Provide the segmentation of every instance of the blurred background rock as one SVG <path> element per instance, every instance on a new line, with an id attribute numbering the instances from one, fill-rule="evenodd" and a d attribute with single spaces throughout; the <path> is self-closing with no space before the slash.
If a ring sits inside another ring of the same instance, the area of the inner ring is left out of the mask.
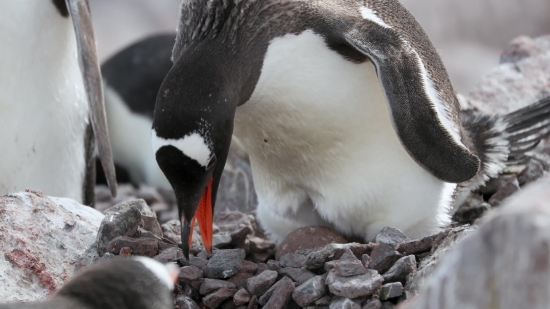
<path id="1" fill-rule="evenodd" d="M 410 10 L 429 35 L 440 54 L 448 70 L 456 90 L 466 94 L 482 77 L 485 72 L 498 64 L 499 56 L 502 50 L 511 39 L 519 35 L 536 36 L 550 33 L 550 0 L 401 0 L 402 4 Z M 152 34 L 176 31 L 180 0 L 90 0 L 100 59 L 104 60 L 128 44 Z"/>

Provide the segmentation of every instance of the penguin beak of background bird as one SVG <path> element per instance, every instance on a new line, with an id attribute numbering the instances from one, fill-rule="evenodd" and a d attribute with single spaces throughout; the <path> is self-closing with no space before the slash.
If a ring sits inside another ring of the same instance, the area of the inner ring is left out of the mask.
<path id="1" fill-rule="evenodd" d="M 75 31 L 78 50 L 79 61 L 87 96 L 92 125 L 98 149 L 99 155 L 107 180 L 112 196 L 116 197 L 116 179 L 111 147 L 108 132 L 102 85 L 102 80 L 96 48 L 89 7 L 86 0 L 66 0 L 67 7 L 72 19 Z"/>
<path id="2" fill-rule="evenodd" d="M 212 251 L 213 223 L 212 191 L 212 184 L 213 180 L 211 176 L 208 182 L 200 200 L 195 214 L 188 225 L 183 214 L 181 218 L 182 234 L 182 247 L 188 249 L 191 247 L 194 227 L 196 221 L 198 222 L 202 240 L 205 248 L 210 255 Z M 187 258 L 188 256 L 188 251 L 183 250 Z M 188 237 L 184 236 L 188 234 Z"/>

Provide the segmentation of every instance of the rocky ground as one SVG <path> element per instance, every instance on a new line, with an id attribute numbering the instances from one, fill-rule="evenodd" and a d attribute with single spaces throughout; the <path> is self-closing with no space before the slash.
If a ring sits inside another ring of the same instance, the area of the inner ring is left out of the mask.
<path id="1" fill-rule="evenodd" d="M 97 187 L 96 211 L 67 200 L 44 197 L 38 191 L 0 196 L 0 285 L 0 301 L 33 301 L 47 296 L 82 267 L 115 256 L 145 255 L 164 262 L 177 262 L 180 266 L 179 280 L 174 296 L 174 308 L 357 308 L 366 309 L 402 307 L 419 308 L 547 308 L 550 303 L 545 297 L 535 297 L 550 289 L 550 252 L 548 248 L 550 213 L 549 195 L 550 179 L 534 182 L 548 172 L 550 165 L 550 143 L 543 142 L 524 165 L 507 168 L 505 173 L 470 195 L 464 204 L 454 213 L 452 226 L 428 237 L 412 240 L 396 229 L 387 226 L 369 243 L 350 242 L 336 232 L 320 227 L 308 227 L 293 232 L 278 248 L 266 238 L 256 221 L 254 213 L 245 208 L 240 211 L 218 211 L 215 216 L 213 253 L 209 254 L 203 249 L 198 228 L 194 231 L 190 260 L 185 260 L 177 246 L 180 238 L 174 195 L 170 191 L 147 187 L 121 186 L 118 199 L 111 199 L 104 187 Z M 463 108 L 473 113 L 507 112 L 546 96 L 550 87 L 550 37 L 532 39 L 523 37 L 515 40 L 503 52 L 502 63 L 471 93 L 462 99 Z M 249 168 L 243 167 L 238 172 L 226 173 L 226 184 L 231 187 L 231 175 L 247 174 L 246 181 L 250 181 Z M 245 205 L 249 207 L 249 187 L 243 184 L 247 194 Z M 488 218 L 479 219 L 489 212 Z M 506 201 L 511 194 L 517 196 Z"/>

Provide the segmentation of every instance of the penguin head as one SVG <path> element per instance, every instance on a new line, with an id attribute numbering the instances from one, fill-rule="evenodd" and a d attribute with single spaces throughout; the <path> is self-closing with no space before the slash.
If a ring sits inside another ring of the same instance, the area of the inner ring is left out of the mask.
<path id="1" fill-rule="evenodd" d="M 133 258 L 116 258 L 90 266 L 63 286 L 54 297 L 62 297 L 77 300 L 88 308 L 142 308 L 146 309 L 167 308 L 173 308 L 172 290 L 177 279 L 178 267 L 174 265 L 164 265 L 155 260 L 145 257 L 135 257 Z"/>

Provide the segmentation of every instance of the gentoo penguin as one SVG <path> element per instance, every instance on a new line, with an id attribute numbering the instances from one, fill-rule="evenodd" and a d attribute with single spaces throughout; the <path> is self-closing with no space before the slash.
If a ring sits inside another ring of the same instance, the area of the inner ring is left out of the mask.
<path id="1" fill-rule="evenodd" d="M 81 273 L 69 281 L 49 299 L 43 302 L 26 304 L 18 303 L 0 305 L 0 309 L 70 309 L 74 308 L 85 309 L 161 309 L 174 308 L 173 299 L 171 293 L 178 276 L 179 268 L 174 264 L 164 265 L 155 260 L 145 257 L 135 257 L 131 258 L 116 258 L 90 266 Z"/>
<path id="2" fill-rule="evenodd" d="M 280 241 L 295 228 L 312 225 L 328 226 L 344 234 L 370 240 L 385 226 L 397 227 L 413 239 L 435 232 L 449 221 L 448 210 L 459 190 L 472 189 L 469 183 L 479 184 L 501 172 L 508 160 L 515 159 L 539 140 L 542 128 L 532 126 L 550 118 L 550 98 L 506 116 L 478 117 L 462 120 L 457 98 L 441 60 L 427 36 L 411 14 L 396 0 L 240 0 L 184 0 L 173 55 L 174 65 L 163 82 L 157 98 L 152 130 L 152 144 L 158 164 L 175 190 L 182 224 L 182 249 L 187 254 L 191 223 L 198 219 L 205 245 L 209 250 L 212 233 L 212 212 L 220 176 L 227 156 L 232 133 L 238 138 L 249 155 L 259 202 L 257 213 L 258 221 L 275 241 Z"/>
<path id="3" fill-rule="evenodd" d="M 0 2 L 0 112 L 0 141 L 3 145 L 0 163 L 0 194 L 23 190 L 28 188 L 40 190 L 48 195 L 69 197 L 86 204 L 92 204 L 95 169 L 94 159 L 95 141 L 108 178 L 112 194 L 116 195 L 116 184 L 104 109 L 101 76 L 97 59 L 89 9 L 86 0 L 18 0 Z"/>

